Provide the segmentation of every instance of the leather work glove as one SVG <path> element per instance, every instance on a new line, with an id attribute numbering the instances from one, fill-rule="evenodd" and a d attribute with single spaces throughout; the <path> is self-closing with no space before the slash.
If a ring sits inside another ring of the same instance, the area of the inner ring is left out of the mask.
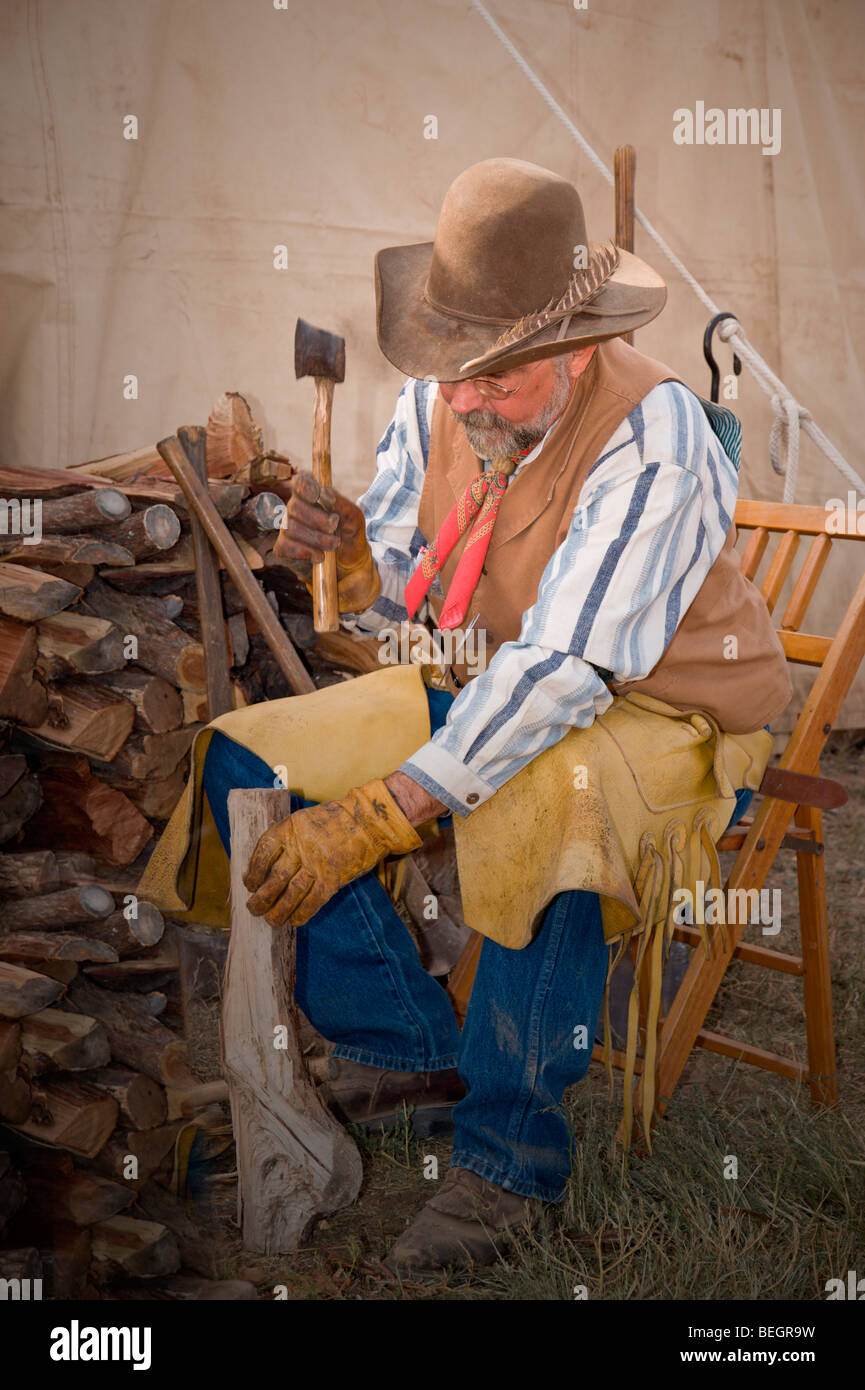
<path id="1" fill-rule="evenodd" d="M 367 538 L 364 515 L 359 507 L 334 489 L 321 486 L 311 472 L 299 469 L 291 478 L 291 491 L 273 553 L 295 573 L 312 594 L 312 564 L 323 562 L 325 551 L 336 549 L 338 588 L 338 608 L 340 612 L 362 612 L 374 602 L 380 591 L 380 581 Z"/>
<path id="2" fill-rule="evenodd" d="M 253 895 L 246 904 L 253 915 L 262 916 L 273 927 L 305 924 L 344 885 L 373 868 L 388 855 L 409 853 L 423 843 L 381 779 L 376 779 L 348 792 L 343 798 L 299 810 L 266 831 L 258 841 L 242 880 Z"/>

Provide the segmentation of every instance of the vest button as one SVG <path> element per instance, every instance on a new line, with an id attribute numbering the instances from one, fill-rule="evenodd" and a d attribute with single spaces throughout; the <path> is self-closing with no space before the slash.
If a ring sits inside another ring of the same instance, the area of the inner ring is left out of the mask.
<path id="1" fill-rule="evenodd" d="M 466 795 L 466 800 L 467 804 L 474 805 L 479 801 L 479 794 L 473 792 Z"/>

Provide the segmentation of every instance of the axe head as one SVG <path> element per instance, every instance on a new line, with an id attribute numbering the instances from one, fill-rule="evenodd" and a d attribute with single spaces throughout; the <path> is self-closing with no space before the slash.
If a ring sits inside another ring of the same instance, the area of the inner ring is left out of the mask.
<path id="1" fill-rule="evenodd" d="M 339 384 L 345 378 L 345 343 L 343 338 L 313 326 L 299 318 L 296 325 L 295 342 L 295 371 L 297 379 L 307 376 L 326 378 Z"/>

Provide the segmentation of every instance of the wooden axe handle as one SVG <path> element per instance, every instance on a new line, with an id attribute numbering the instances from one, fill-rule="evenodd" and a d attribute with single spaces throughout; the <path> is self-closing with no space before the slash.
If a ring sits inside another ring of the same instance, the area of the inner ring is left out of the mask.
<path id="1" fill-rule="evenodd" d="M 331 456 L 330 452 L 331 418 L 334 383 L 329 377 L 314 377 L 315 389 L 313 419 L 312 470 L 321 487 L 332 486 Z M 315 631 L 319 633 L 338 632 L 339 628 L 336 551 L 325 552 L 325 562 L 313 565 L 312 575 Z"/>
<path id="2" fill-rule="evenodd" d="M 176 436 L 170 436 L 157 444 L 157 450 L 167 464 L 238 590 L 287 679 L 297 694 L 312 692 L 317 688 L 297 654 L 288 636 L 267 601 L 253 574 L 218 512 L 204 483 L 200 480 Z"/>

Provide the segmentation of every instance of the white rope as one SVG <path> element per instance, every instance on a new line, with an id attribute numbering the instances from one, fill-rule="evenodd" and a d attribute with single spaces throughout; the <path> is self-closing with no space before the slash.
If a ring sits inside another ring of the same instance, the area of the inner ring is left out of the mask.
<path id="1" fill-rule="evenodd" d="M 800 426 L 855 489 L 865 496 L 865 482 L 814 422 L 810 412 L 800 404 L 747 339 L 738 320 L 728 319 L 719 324 L 718 333 L 748 367 L 760 387 L 769 397 L 776 417 L 770 437 L 770 456 L 774 470 L 785 474 L 784 502 L 792 502 L 795 496 L 798 468 Z M 614 186 L 614 176 L 529 65 L 480 0 L 471 0 L 472 7 L 478 12 L 542 99 L 564 126 L 608 184 Z M 634 218 L 653 240 L 712 316 L 722 311 L 644 214 L 635 207 Z"/>

